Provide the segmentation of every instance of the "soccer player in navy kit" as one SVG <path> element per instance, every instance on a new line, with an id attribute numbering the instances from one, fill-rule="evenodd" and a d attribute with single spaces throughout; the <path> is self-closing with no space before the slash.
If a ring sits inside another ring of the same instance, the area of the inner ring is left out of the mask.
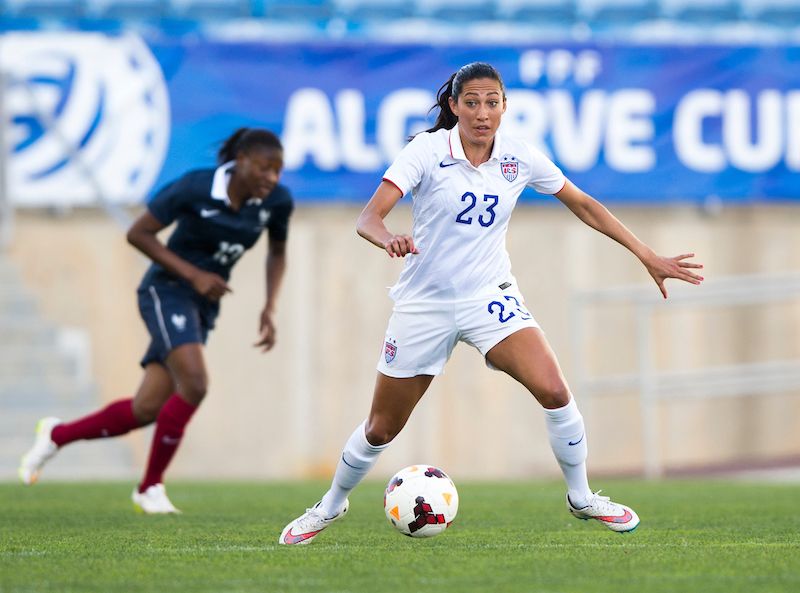
<path id="1" fill-rule="evenodd" d="M 186 426 L 207 392 L 207 376 L 202 348 L 218 314 L 222 297 L 230 290 L 228 284 L 231 268 L 245 251 L 253 246 L 266 228 L 269 243 L 266 264 L 266 302 L 260 314 L 258 347 L 267 352 L 275 344 L 274 309 L 286 266 L 286 242 L 293 203 L 289 190 L 278 183 L 283 165 L 283 151 L 279 138 L 267 130 L 240 128 L 224 142 L 218 153 L 219 167 L 191 171 L 161 189 L 126 234 L 129 242 L 153 261 L 138 287 L 139 309 L 152 340 L 142 360 L 145 375 L 134 397 L 115 401 L 99 411 L 69 423 L 50 416 L 39 421 L 34 447 L 23 457 L 19 472 L 22 482 L 34 484 L 44 463 L 61 447 L 76 440 L 118 436 L 156 421 L 156 426 L 145 475 L 132 495 L 135 507 L 142 512 L 155 514 L 179 512 L 167 497 L 162 477 L 180 442 Z M 165 246 L 157 237 L 157 233 L 175 222 L 176 226 Z"/>
<path id="2" fill-rule="evenodd" d="M 543 332 L 529 311 L 514 278 L 505 244 L 506 229 L 518 197 L 526 186 L 559 199 L 584 223 L 614 239 L 638 257 L 666 299 L 665 278 L 675 278 L 698 285 L 703 279 L 690 270 L 702 265 L 685 261 L 694 255 L 659 257 L 598 202 L 571 183 L 547 157 L 525 141 L 497 133 L 507 102 L 501 75 L 489 64 L 473 63 L 460 68 L 441 88 L 438 95 L 439 116 L 433 128 L 415 136 L 395 159 L 356 223 L 359 235 L 394 257 L 406 257 L 404 269 L 389 293 L 395 303 L 380 356 L 371 410 L 366 420 L 356 428 L 345 445 L 329 489 L 318 503 L 285 527 L 278 540 L 281 545 L 306 545 L 348 510 L 348 494 L 360 482 L 404 425 L 433 379 L 440 373 L 459 340 L 472 345 L 482 354 L 488 366 L 503 371 L 526 387 L 543 407 L 550 445 L 565 477 L 567 510 L 577 518 L 594 520 L 615 532 L 633 531 L 640 521 L 634 510 L 590 490 L 586 471 L 587 443 L 583 419 Z M 412 193 L 413 235 L 396 234 L 386 229 L 384 218 L 408 191 Z"/>

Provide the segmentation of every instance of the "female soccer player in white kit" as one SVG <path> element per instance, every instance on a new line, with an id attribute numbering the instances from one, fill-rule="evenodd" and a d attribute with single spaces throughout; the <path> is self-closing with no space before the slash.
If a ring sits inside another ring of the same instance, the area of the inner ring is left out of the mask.
<path id="1" fill-rule="evenodd" d="M 357 221 L 357 233 L 394 257 L 408 257 L 398 282 L 389 292 L 395 303 L 380 359 L 370 416 L 352 433 L 342 453 L 330 489 L 317 504 L 285 527 L 278 542 L 287 545 L 307 544 L 348 510 L 348 494 L 362 479 L 403 426 L 435 375 L 440 374 L 456 343 L 463 341 L 479 349 L 489 366 L 507 373 L 526 387 L 543 406 L 550 444 L 567 482 L 566 508 L 578 519 L 594 519 L 618 533 L 635 530 L 640 520 L 632 509 L 591 491 L 586 470 L 587 444 L 583 420 L 545 336 L 526 307 L 511 271 L 505 240 L 509 220 L 519 195 L 527 185 L 544 194 L 553 194 L 585 223 L 628 248 L 645 266 L 666 299 L 665 279 L 673 277 L 697 285 L 704 279 L 689 269 L 703 266 L 687 261 L 693 254 L 662 258 L 644 244 L 603 206 L 569 181 L 554 163 L 528 143 L 497 133 L 507 103 L 502 78 L 491 65 L 477 62 L 463 66 L 440 88 L 437 103 L 441 111 L 433 128 L 416 136 L 399 154 Z M 391 233 L 384 224 L 384 218 L 409 190 L 413 197 L 413 235 Z"/>

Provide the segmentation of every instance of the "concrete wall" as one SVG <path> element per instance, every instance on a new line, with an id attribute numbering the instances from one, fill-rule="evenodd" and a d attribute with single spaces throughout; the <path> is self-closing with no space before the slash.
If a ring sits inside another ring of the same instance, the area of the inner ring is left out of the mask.
<path id="1" fill-rule="evenodd" d="M 211 384 L 208 398 L 196 416 L 171 471 L 171 476 L 289 478 L 330 475 L 345 439 L 369 410 L 377 360 L 391 307 L 385 288 L 393 283 L 402 266 L 356 236 L 353 227 L 359 208 L 299 207 L 290 230 L 289 269 L 279 304 L 277 349 L 263 356 L 253 347 L 263 295 L 264 240 L 241 260 L 232 277 L 233 293 L 225 298 L 219 322 L 207 348 Z M 58 323 L 86 328 L 92 337 L 94 374 L 105 402 L 132 393 L 140 378 L 138 361 L 148 342 L 136 308 L 135 288 L 147 262 L 124 241 L 124 233 L 101 212 L 81 211 L 57 218 L 36 212 L 19 212 L 9 257 L 18 264 L 48 317 Z M 458 477 L 517 478 L 549 476 L 559 473 L 547 443 L 542 415 L 534 399 L 510 378 L 485 368 L 478 352 L 462 344 L 372 475 L 378 479 L 409 463 L 436 463 Z M 643 268 L 627 251 L 580 223 L 565 208 L 555 207 L 519 207 L 512 221 L 508 244 L 515 272 L 531 309 L 559 355 L 569 380 L 575 361 L 571 360 L 569 296 L 576 290 L 651 282 Z M 615 208 L 615 213 L 645 241 L 665 256 L 695 251 L 708 279 L 742 273 L 800 271 L 800 208 L 778 206 L 729 209 L 711 217 L 693 208 Z M 660 449 L 668 466 L 687 466 L 800 456 L 800 398 L 796 394 L 759 394 L 729 399 L 665 402 L 660 406 Z M 664 368 L 687 368 L 765 358 L 800 358 L 800 303 L 761 308 L 670 312 L 667 302 L 663 319 L 656 319 L 658 364 Z M 638 395 L 631 392 L 593 398 L 576 393 L 589 429 L 591 470 L 597 473 L 634 472 L 642 466 Z M 631 311 L 613 309 L 596 314 L 590 325 L 585 364 L 596 373 L 630 370 L 636 359 Z M 389 216 L 389 227 L 398 230 L 410 230 L 410 210 L 401 207 Z M 143 431 L 127 438 L 143 465 L 149 436 Z"/>

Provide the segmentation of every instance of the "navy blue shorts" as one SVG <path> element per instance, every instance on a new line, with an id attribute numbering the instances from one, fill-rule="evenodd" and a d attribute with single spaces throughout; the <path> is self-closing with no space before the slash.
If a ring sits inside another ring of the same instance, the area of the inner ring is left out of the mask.
<path id="1" fill-rule="evenodd" d="M 140 363 L 142 367 L 153 362 L 164 363 L 169 353 L 175 348 L 183 344 L 194 343 L 205 344 L 210 330 L 213 329 L 219 310 L 219 305 L 201 297 L 190 288 L 171 282 L 169 283 L 156 283 L 140 286 L 137 292 L 140 313 L 151 336 L 151 342 L 148 349 Z"/>

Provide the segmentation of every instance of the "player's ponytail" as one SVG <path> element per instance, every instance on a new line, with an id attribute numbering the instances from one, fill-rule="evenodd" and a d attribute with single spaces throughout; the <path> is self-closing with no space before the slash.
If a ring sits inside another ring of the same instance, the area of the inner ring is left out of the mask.
<path id="1" fill-rule="evenodd" d="M 438 108 L 439 112 L 433 127 L 424 131 L 433 132 L 442 129 L 452 129 L 459 120 L 450 108 L 449 101 L 451 97 L 456 101 L 461 92 L 464 83 L 475 79 L 486 78 L 498 81 L 505 99 L 505 87 L 499 72 L 490 64 L 483 62 L 474 62 L 463 66 L 457 71 L 451 75 L 447 82 L 442 85 L 438 91 L 436 104 L 431 107 L 429 114 Z"/>
<path id="2" fill-rule="evenodd" d="M 436 104 L 431 107 L 429 113 L 439 109 L 435 123 L 433 127 L 424 131 L 429 132 L 434 132 L 440 129 L 452 129 L 456 124 L 458 119 L 451 109 L 449 103 L 449 99 L 453 94 L 453 86 L 454 80 L 458 72 L 452 74 L 449 78 L 438 90 Z"/>
<path id="3" fill-rule="evenodd" d="M 263 129 L 242 127 L 238 129 L 224 141 L 218 152 L 217 158 L 219 165 L 236 159 L 237 155 L 242 152 L 247 153 L 257 148 L 261 148 L 283 150 L 280 140 L 274 133 Z"/>

